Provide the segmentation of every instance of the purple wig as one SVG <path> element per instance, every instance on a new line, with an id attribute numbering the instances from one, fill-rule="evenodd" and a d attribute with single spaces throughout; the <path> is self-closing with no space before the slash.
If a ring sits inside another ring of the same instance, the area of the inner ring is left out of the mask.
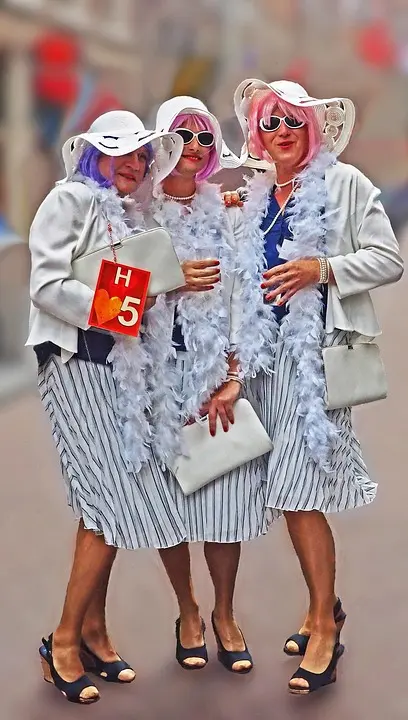
<path id="1" fill-rule="evenodd" d="M 172 123 L 170 129 L 171 132 L 178 128 L 183 127 L 197 131 L 210 131 L 216 138 L 217 132 L 208 118 L 197 110 L 195 113 L 182 113 L 178 115 Z M 209 152 L 206 165 L 196 174 L 196 181 L 204 181 L 216 173 L 220 168 L 219 160 L 217 150 L 214 144 Z M 177 170 L 173 170 L 171 174 L 178 174 Z"/>
<path id="2" fill-rule="evenodd" d="M 100 187 L 107 188 L 112 187 L 112 181 L 103 176 L 99 169 L 99 161 L 103 153 L 91 144 L 83 151 L 78 164 L 78 170 L 83 176 L 91 179 L 97 183 Z M 149 142 L 145 147 L 148 153 L 148 159 L 146 165 L 146 169 L 145 176 L 149 173 L 152 160 L 154 155 L 152 146 Z M 111 173 L 113 176 L 113 168 L 111 164 Z"/>

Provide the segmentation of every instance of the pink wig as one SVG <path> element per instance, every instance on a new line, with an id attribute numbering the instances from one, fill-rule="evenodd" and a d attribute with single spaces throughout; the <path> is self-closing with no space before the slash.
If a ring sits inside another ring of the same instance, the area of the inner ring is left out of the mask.
<path id="1" fill-rule="evenodd" d="M 249 150 L 251 154 L 262 159 L 267 160 L 271 159 L 263 143 L 259 123 L 262 118 L 267 119 L 278 110 L 286 115 L 294 117 L 298 120 L 306 123 L 308 132 L 308 151 L 306 156 L 300 166 L 306 166 L 317 154 L 321 148 L 323 137 L 316 113 L 313 107 L 305 108 L 301 108 L 282 100 L 271 90 L 261 90 L 256 92 L 251 102 L 248 121 L 249 133 Z"/>
<path id="2" fill-rule="evenodd" d="M 217 133 L 210 120 L 210 119 L 196 111 L 195 113 L 180 113 L 171 124 L 170 131 L 173 131 L 178 128 L 183 127 L 197 131 L 207 131 L 213 133 L 216 139 Z M 220 167 L 216 146 L 214 144 L 211 148 L 208 156 L 206 165 L 197 173 L 196 181 L 204 181 L 219 171 Z M 176 168 L 171 174 L 178 174 Z"/>

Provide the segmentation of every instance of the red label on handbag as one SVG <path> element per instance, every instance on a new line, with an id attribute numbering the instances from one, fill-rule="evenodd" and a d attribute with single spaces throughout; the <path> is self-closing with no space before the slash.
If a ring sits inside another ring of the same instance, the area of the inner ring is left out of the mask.
<path id="1" fill-rule="evenodd" d="M 145 270 L 106 260 L 102 260 L 89 319 L 89 325 L 105 330 L 136 337 L 139 332 L 141 321 L 145 306 L 151 273 Z"/>

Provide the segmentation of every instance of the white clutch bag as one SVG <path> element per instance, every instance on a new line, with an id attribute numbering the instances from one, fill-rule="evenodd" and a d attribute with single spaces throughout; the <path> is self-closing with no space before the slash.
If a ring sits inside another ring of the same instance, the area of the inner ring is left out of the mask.
<path id="1" fill-rule="evenodd" d="M 184 426 L 182 430 L 182 444 L 190 456 L 181 455 L 177 456 L 170 468 L 179 483 L 184 494 L 189 495 L 224 474 L 272 450 L 273 445 L 266 431 L 248 400 L 241 398 L 234 404 L 234 424 L 229 426 L 228 432 L 224 432 L 219 418 L 217 418 L 217 431 L 214 437 L 210 435 L 207 417 L 188 425 Z"/>
<path id="2" fill-rule="evenodd" d="M 378 345 L 374 343 L 368 342 L 328 347 L 323 349 L 323 359 L 326 383 L 326 405 L 329 410 L 355 406 L 387 398 L 387 383 L 385 371 Z"/>
<path id="3" fill-rule="evenodd" d="M 148 291 L 148 296 L 154 296 L 177 289 L 185 284 L 184 275 L 169 235 L 165 229 L 158 227 L 115 241 L 99 249 L 77 258 L 72 263 L 74 278 L 93 289 L 95 288 L 98 278 L 100 266 L 103 259 L 113 261 L 113 246 L 119 263 L 149 271 L 151 275 Z"/>

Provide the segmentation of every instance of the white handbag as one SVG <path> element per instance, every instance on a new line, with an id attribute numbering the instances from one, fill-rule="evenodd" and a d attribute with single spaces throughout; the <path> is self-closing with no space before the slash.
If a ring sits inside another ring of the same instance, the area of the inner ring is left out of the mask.
<path id="1" fill-rule="evenodd" d="M 194 423 L 183 427 L 181 442 L 189 456 L 181 455 L 176 457 L 170 468 L 179 483 L 184 494 L 189 495 L 224 474 L 271 451 L 273 446 L 271 440 L 262 424 L 248 400 L 242 398 L 237 400 L 234 406 L 234 424 L 229 426 L 228 432 L 224 432 L 219 417 L 217 417 L 217 431 L 214 437 L 210 435 L 208 422 L 208 418 L 202 418 Z"/>
<path id="2" fill-rule="evenodd" d="M 351 407 L 387 398 L 387 383 L 385 371 L 378 345 L 371 342 L 350 344 L 323 348 L 323 359 L 326 384 L 326 405 L 328 410 L 332 410 L 347 407 Z"/>
<path id="3" fill-rule="evenodd" d="M 157 227 L 127 237 L 120 240 L 111 239 L 110 243 L 99 249 L 76 258 L 72 264 L 74 278 L 93 289 L 95 288 L 98 278 L 100 266 L 103 259 L 112 261 L 116 255 L 117 262 L 137 268 L 148 270 L 151 274 L 148 295 L 153 296 L 171 291 L 181 287 L 185 284 L 184 275 L 169 235 L 164 228 Z"/>

